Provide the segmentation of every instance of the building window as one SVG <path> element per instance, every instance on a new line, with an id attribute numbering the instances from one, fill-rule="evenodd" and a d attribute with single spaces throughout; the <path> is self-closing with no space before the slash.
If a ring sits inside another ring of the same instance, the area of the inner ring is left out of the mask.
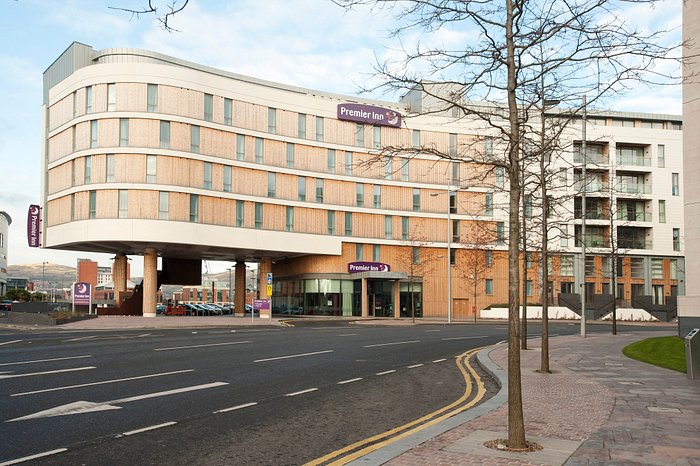
<path id="1" fill-rule="evenodd" d="M 393 221 L 391 215 L 386 215 L 385 218 L 385 238 L 388 239 L 392 239 L 392 225 Z"/>
<path id="2" fill-rule="evenodd" d="M 496 232 L 496 236 L 497 244 L 501 245 L 505 244 L 505 227 L 504 222 L 497 222 L 496 226 L 497 228 Z"/>
<path id="3" fill-rule="evenodd" d="M 205 93 L 203 97 L 204 97 L 204 120 L 210 122 L 213 120 L 213 95 Z"/>
<path id="4" fill-rule="evenodd" d="M 384 166 L 384 178 L 387 180 L 391 180 L 393 176 L 393 160 L 390 156 L 385 159 Z"/>
<path id="5" fill-rule="evenodd" d="M 107 154 L 106 159 L 106 182 L 115 182 L 115 158 L 114 154 Z"/>
<path id="6" fill-rule="evenodd" d="M 672 236 L 673 242 L 673 250 L 675 251 L 679 251 L 681 250 L 680 243 L 680 229 L 678 228 L 673 228 Z"/>
<path id="7" fill-rule="evenodd" d="M 316 142 L 317 141 L 323 141 L 324 139 L 324 121 L 323 117 L 316 116 L 315 135 Z"/>
<path id="8" fill-rule="evenodd" d="M 409 181 L 409 164 L 410 160 L 408 159 L 404 159 L 401 168 L 401 180 L 404 181 Z"/>
<path id="9" fill-rule="evenodd" d="M 402 220 L 402 229 L 401 234 L 402 240 L 408 240 L 410 235 L 409 224 L 409 217 L 403 215 Z"/>
<path id="10" fill-rule="evenodd" d="M 665 200 L 659 200 L 658 203 L 658 219 L 659 223 L 666 223 L 666 207 Z"/>
<path id="11" fill-rule="evenodd" d="M 98 135 L 98 121 L 96 120 L 91 120 L 90 125 L 91 123 L 90 130 L 90 148 L 95 148 L 97 147 Z"/>
<path id="12" fill-rule="evenodd" d="M 191 129 L 191 144 L 190 151 L 193 153 L 200 153 L 200 127 L 192 124 Z"/>
<path id="13" fill-rule="evenodd" d="M 533 284 L 532 280 L 527 280 L 526 283 L 526 295 L 529 296 L 533 296 Z"/>
<path id="14" fill-rule="evenodd" d="M 224 124 L 229 126 L 232 125 L 232 118 L 233 104 L 232 99 L 226 98 L 224 98 Z"/>
<path id="15" fill-rule="evenodd" d="M 651 258 L 651 279 L 663 279 L 664 277 L 663 270 L 664 260 L 661 258 Z"/>
<path id="16" fill-rule="evenodd" d="M 71 194 L 71 219 L 72 221 L 76 220 L 76 219 L 75 213 L 76 215 L 75 207 L 75 194 Z"/>
<path id="17" fill-rule="evenodd" d="M 449 208 L 451 213 L 457 213 L 457 195 L 456 191 L 449 191 Z"/>
<path id="18" fill-rule="evenodd" d="M 91 183 L 92 161 L 93 156 L 87 156 L 86 158 L 85 156 L 84 175 L 84 184 L 89 184 Z"/>
<path id="19" fill-rule="evenodd" d="M 356 183 L 356 206 L 359 207 L 363 207 L 364 205 L 364 184 L 360 183 Z"/>
<path id="20" fill-rule="evenodd" d="M 320 178 L 316 178 L 316 202 L 319 203 L 323 203 L 324 201 L 324 180 Z"/>
<path id="21" fill-rule="evenodd" d="M 107 85 L 107 111 L 116 111 L 116 86 L 113 82 Z"/>
<path id="22" fill-rule="evenodd" d="M 204 162 L 203 173 L 203 188 L 206 189 L 212 189 L 212 170 L 213 172 L 212 163 L 210 162 Z"/>
<path id="23" fill-rule="evenodd" d="M 485 193 L 485 201 L 484 212 L 484 216 L 493 216 L 493 194 L 491 193 Z"/>
<path id="24" fill-rule="evenodd" d="M 349 175 L 348 176 L 352 175 L 353 169 L 353 153 L 349 151 L 345 151 L 345 175 Z"/>
<path id="25" fill-rule="evenodd" d="M 307 177 L 301 176 L 299 177 L 298 178 L 298 200 L 301 201 L 306 201 L 306 178 Z"/>
<path id="26" fill-rule="evenodd" d="M 158 112 L 158 86 L 155 84 L 148 84 L 147 89 L 147 112 Z"/>
<path id="27" fill-rule="evenodd" d="M 490 250 L 486 250 L 484 251 L 485 259 L 485 263 L 486 267 L 492 267 L 493 263 L 493 252 Z"/>
<path id="28" fill-rule="evenodd" d="M 232 167 L 228 165 L 224 165 L 223 170 L 224 168 L 223 175 L 223 191 L 226 192 L 231 192 L 232 190 Z"/>
<path id="29" fill-rule="evenodd" d="M 166 149 L 170 149 L 170 121 L 160 121 L 160 148 Z"/>
<path id="30" fill-rule="evenodd" d="M 486 136 L 484 140 L 484 154 L 485 158 L 489 159 L 493 158 L 494 153 L 493 152 L 493 137 L 490 136 Z"/>
<path id="31" fill-rule="evenodd" d="M 565 188 L 567 186 L 568 182 L 568 173 L 566 168 L 560 168 L 559 173 L 559 185 L 561 188 Z"/>
<path id="32" fill-rule="evenodd" d="M 560 231 L 560 247 L 564 248 L 568 247 L 568 226 L 566 225 L 562 225 Z"/>
<path id="33" fill-rule="evenodd" d="M 672 195 L 674 196 L 678 196 L 680 195 L 679 184 L 679 174 L 677 173 L 672 173 Z"/>
<path id="34" fill-rule="evenodd" d="M 119 123 L 119 143 L 120 147 L 125 147 L 129 145 L 129 119 L 125 118 L 120 118 Z"/>
<path id="35" fill-rule="evenodd" d="M 146 166 L 146 183 L 156 183 L 157 179 L 157 175 L 156 156 L 154 155 L 147 155 Z"/>
<path id="36" fill-rule="evenodd" d="M 452 178 L 451 183 L 459 186 L 461 178 L 460 173 L 460 163 L 455 161 L 454 161 L 450 163 L 452 164 L 451 165 Z"/>
<path id="37" fill-rule="evenodd" d="M 236 159 L 239 160 L 244 160 L 245 158 L 245 136 L 241 134 L 237 134 L 236 137 Z"/>
<path id="38" fill-rule="evenodd" d="M 327 211 L 327 230 L 329 235 L 334 235 L 335 233 L 335 211 L 329 211 L 331 210 Z"/>
<path id="39" fill-rule="evenodd" d="M 414 247 L 416 246 L 412 247 L 412 263 L 415 264 L 419 264 L 420 262 L 420 247 Z"/>
<path id="40" fill-rule="evenodd" d="M 287 168 L 292 168 L 294 167 L 295 159 L 295 147 L 293 143 L 287 143 L 286 146 L 286 164 Z"/>
<path id="41" fill-rule="evenodd" d="M 169 193 L 161 191 L 159 194 L 159 219 L 164 220 L 168 220 L 169 216 Z"/>
<path id="42" fill-rule="evenodd" d="M 268 172 L 267 194 L 267 197 L 272 198 L 276 197 L 276 173 L 272 172 Z"/>
<path id="43" fill-rule="evenodd" d="M 352 236 L 352 212 L 345 212 L 345 223 L 344 227 L 345 229 L 345 233 L 344 231 L 345 236 Z"/>
<path id="44" fill-rule="evenodd" d="M 420 148 L 421 146 L 421 135 L 420 130 L 412 130 L 412 147 L 415 148 Z"/>
<path id="45" fill-rule="evenodd" d="M 78 106 L 77 91 L 74 91 L 72 95 L 73 101 L 72 117 L 75 118 L 77 117 L 78 113 Z"/>
<path id="46" fill-rule="evenodd" d="M 381 186 L 379 185 L 375 185 L 374 188 L 373 200 L 373 204 L 374 208 L 381 208 Z"/>
<path id="47" fill-rule="evenodd" d="M 657 149 L 657 153 L 658 167 L 660 168 L 664 168 L 665 166 L 665 145 L 658 144 Z"/>
<path id="48" fill-rule="evenodd" d="M 460 221 L 458 220 L 452 220 L 452 223 L 451 228 L 452 232 L 451 241 L 454 242 L 460 242 Z"/>
<path id="49" fill-rule="evenodd" d="M 92 100 L 93 90 L 92 86 L 87 86 L 86 89 L 85 111 L 86 114 L 92 113 L 93 109 Z"/>
<path id="50" fill-rule="evenodd" d="M 298 138 L 302 139 L 306 139 L 306 114 L 302 113 L 298 113 Z"/>
<path id="51" fill-rule="evenodd" d="M 380 245 L 376 244 L 375 243 L 372 247 L 373 252 L 372 253 L 372 260 L 376 262 L 379 262 L 381 257 L 380 252 Z"/>
<path id="52" fill-rule="evenodd" d="M 532 269 L 534 263 L 532 253 L 531 251 L 526 251 L 525 256 L 525 264 L 527 269 Z"/>
<path id="53" fill-rule="evenodd" d="M 264 140 L 261 138 L 256 138 L 255 141 L 255 162 L 261 165 L 264 161 Z"/>
<path id="54" fill-rule="evenodd" d="M 269 106 L 268 111 L 268 133 L 273 134 L 277 133 L 276 132 L 276 109 Z"/>
<path id="55" fill-rule="evenodd" d="M 71 139 L 72 137 L 71 148 L 72 152 L 75 152 L 76 150 L 76 126 L 72 126 L 71 129 Z"/>
<path id="56" fill-rule="evenodd" d="M 504 167 L 499 166 L 495 168 L 495 170 L 496 186 L 501 189 L 503 189 L 505 184 L 505 171 Z"/>
<path id="57" fill-rule="evenodd" d="M 258 229 L 262 229 L 263 225 L 263 204 L 261 203 L 255 203 L 255 228 Z"/>
<path id="58" fill-rule="evenodd" d="M 449 141 L 448 154 L 452 157 L 458 156 L 457 155 L 457 134 L 455 133 L 450 133 L 449 136 Z"/>
<path id="59" fill-rule="evenodd" d="M 118 218 L 128 218 L 128 190 L 118 190 Z"/>
<path id="60" fill-rule="evenodd" d="M 291 206 L 287 206 L 286 209 L 286 220 L 285 225 L 286 231 L 290 232 L 294 231 L 294 208 Z"/>
<path id="61" fill-rule="evenodd" d="M 560 275 L 565 276 L 574 276 L 574 256 L 570 255 L 562 255 L 560 258 Z"/>
<path id="62" fill-rule="evenodd" d="M 245 203 L 241 200 L 237 200 L 236 203 L 236 226 L 239 227 L 243 227 L 244 225 Z"/>
<path id="63" fill-rule="evenodd" d="M 485 279 L 485 294 L 491 296 L 489 295 L 493 295 L 493 279 Z"/>
<path id="64" fill-rule="evenodd" d="M 355 256 L 357 261 L 363 261 L 364 259 L 364 244 L 358 243 L 357 243 L 355 248 L 356 252 Z"/>
<path id="65" fill-rule="evenodd" d="M 336 162 L 335 155 L 335 150 L 331 149 L 328 149 L 327 154 L 327 172 L 330 173 L 335 173 Z"/>
<path id="66" fill-rule="evenodd" d="M 359 147 L 364 147 L 364 125 L 360 123 L 359 122 L 356 126 L 355 141 L 355 145 Z"/>
<path id="67" fill-rule="evenodd" d="M 190 194 L 190 198 L 189 221 L 191 222 L 199 222 L 199 196 L 195 194 Z"/>
<path id="68" fill-rule="evenodd" d="M 412 193 L 412 210 L 415 211 L 420 211 L 421 209 L 421 202 L 420 189 L 418 188 L 413 188 Z"/>
<path id="69" fill-rule="evenodd" d="M 96 217 L 96 191 L 93 190 L 89 192 L 89 218 L 91 219 L 95 219 Z"/>
<path id="70" fill-rule="evenodd" d="M 677 280 L 678 260 L 676 259 L 670 259 L 669 264 L 669 278 L 673 280 Z"/>
<path id="71" fill-rule="evenodd" d="M 379 126 L 374 126 L 373 129 L 373 146 L 376 150 L 377 149 L 381 148 L 381 127 Z"/>

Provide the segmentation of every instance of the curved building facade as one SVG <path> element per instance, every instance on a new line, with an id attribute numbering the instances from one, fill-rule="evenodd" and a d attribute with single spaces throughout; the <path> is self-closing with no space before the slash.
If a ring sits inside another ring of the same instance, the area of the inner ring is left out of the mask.
<path id="1" fill-rule="evenodd" d="M 294 87 L 250 78 L 147 51 L 131 49 L 96 50 L 75 42 L 44 73 L 43 247 L 115 254 L 114 274 L 116 302 L 122 282 L 125 290 L 127 255 L 143 255 L 144 269 L 141 304 L 144 315 L 155 315 L 155 295 L 161 283 L 199 284 L 202 259 L 236 261 L 236 289 L 245 289 L 245 262 L 259 263 L 259 290 L 271 290 L 274 312 L 350 316 L 409 316 L 414 308 L 419 316 L 469 318 L 475 309 L 507 301 L 506 213 L 496 207 L 504 204 L 504 175 L 495 167 L 470 164 L 457 155 L 465 148 L 486 153 L 494 148 L 488 133 L 449 113 L 418 116 L 416 111 L 430 103 L 420 91 L 410 93 L 399 103 L 373 101 Z M 631 121 L 638 134 L 628 134 L 629 157 L 653 158 L 655 166 L 635 166 L 621 173 L 613 155 L 625 140 L 612 137 L 601 148 L 600 182 L 642 183 L 668 178 L 668 200 L 664 199 L 664 221 L 682 226 L 682 204 L 671 196 L 672 183 L 680 183 L 680 119 L 670 116 L 610 115 L 600 119 L 619 134 L 615 121 Z M 683 260 L 680 239 L 671 228 L 655 228 L 659 199 L 649 190 L 616 201 L 636 216 L 620 230 L 630 242 L 628 250 L 650 270 L 653 257 L 662 261 L 661 296 L 677 293 L 678 277 L 671 274 L 672 261 Z M 558 255 L 551 264 L 550 287 L 554 294 L 574 289 L 576 219 L 574 215 L 552 243 Z M 588 279 L 594 292 L 605 292 L 604 252 L 591 265 L 599 273 Z M 631 294 L 634 283 L 630 263 L 624 262 L 629 278 L 621 293 Z M 540 282 L 533 270 L 528 288 L 535 302 Z M 659 146 L 675 157 L 658 168 Z M 577 177 L 571 152 L 567 177 L 572 183 Z M 641 278 L 645 293 L 654 285 L 650 272 Z M 602 239 L 612 236 L 602 220 L 596 231 Z M 655 118 L 663 126 L 646 132 L 646 122 Z M 452 160 L 435 157 L 431 152 L 454 155 Z M 243 310 L 245 294 L 236 306 Z M 567 201 L 575 211 L 574 195 Z"/>

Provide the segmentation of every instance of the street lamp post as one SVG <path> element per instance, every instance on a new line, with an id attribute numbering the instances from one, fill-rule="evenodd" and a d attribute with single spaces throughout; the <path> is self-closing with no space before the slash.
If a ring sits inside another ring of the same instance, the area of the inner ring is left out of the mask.
<path id="1" fill-rule="evenodd" d="M 586 141 L 586 96 L 584 95 L 582 99 L 583 112 L 582 113 L 582 141 L 581 145 L 582 159 L 582 177 L 583 181 L 581 207 L 581 239 L 582 261 L 581 309 L 581 320 L 580 333 L 582 337 L 586 337 L 586 257 L 586 203 L 587 181 L 586 164 L 587 166 Z"/>

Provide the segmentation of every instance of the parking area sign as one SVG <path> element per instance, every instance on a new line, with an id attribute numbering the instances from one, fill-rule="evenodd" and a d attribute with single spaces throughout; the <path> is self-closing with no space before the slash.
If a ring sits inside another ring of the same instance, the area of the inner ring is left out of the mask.
<path id="1" fill-rule="evenodd" d="M 270 297 L 271 297 L 273 293 L 272 289 L 272 285 L 267 285 L 267 296 Z"/>
<path id="2" fill-rule="evenodd" d="M 272 285 L 273 281 L 273 275 L 270 271 L 270 273 L 267 273 L 267 285 Z"/>

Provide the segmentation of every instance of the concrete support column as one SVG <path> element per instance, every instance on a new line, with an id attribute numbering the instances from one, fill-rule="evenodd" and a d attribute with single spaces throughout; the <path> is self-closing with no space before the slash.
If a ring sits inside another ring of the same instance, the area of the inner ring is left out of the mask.
<path id="1" fill-rule="evenodd" d="M 361 317 L 366 319 L 369 315 L 368 291 L 367 278 L 361 278 Z"/>
<path id="2" fill-rule="evenodd" d="M 396 320 L 400 317 L 400 280 L 395 280 L 393 286 L 393 316 Z"/>
<path id="3" fill-rule="evenodd" d="M 237 261 L 235 268 L 235 291 L 234 295 L 235 315 L 238 316 L 242 316 L 245 314 L 246 294 L 246 265 L 244 261 Z"/>
<path id="4" fill-rule="evenodd" d="M 115 256 L 113 266 L 114 300 L 117 307 L 122 303 L 122 298 L 127 288 L 127 258 L 125 254 L 120 253 Z"/>
<path id="5" fill-rule="evenodd" d="M 258 291 L 259 289 L 258 298 L 261 299 L 268 299 L 267 292 L 267 274 L 272 271 L 272 261 L 268 258 L 263 258 L 260 262 L 258 268 Z"/>
<path id="6" fill-rule="evenodd" d="M 157 276 L 157 253 L 155 249 L 147 248 L 143 254 L 143 280 L 142 284 L 143 296 L 143 317 L 156 317 L 157 291 L 158 291 Z"/>

